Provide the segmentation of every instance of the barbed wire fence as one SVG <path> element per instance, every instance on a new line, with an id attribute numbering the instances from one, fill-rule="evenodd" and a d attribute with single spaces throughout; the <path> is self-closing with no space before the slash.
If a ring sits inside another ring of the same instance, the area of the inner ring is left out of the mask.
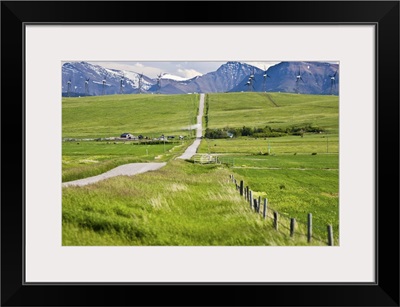
<path id="1" fill-rule="evenodd" d="M 290 235 L 290 237 L 304 236 L 310 244 L 314 241 L 326 244 L 329 246 L 335 246 L 333 231 L 333 226 L 327 223 L 326 227 L 322 227 L 323 221 L 316 219 L 317 218 L 310 213 L 308 213 L 305 218 L 293 217 L 286 213 L 281 212 L 270 206 L 267 198 L 255 197 L 255 193 L 247 186 L 245 186 L 243 180 L 237 181 L 232 174 L 230 177 L 230 181 L 235 185 L 236 189 L 247 202 L 251 210 L 258 214 L 260 214 L 264 220 L 271 220 L 274 228 L 278 232 L 285 235 Z M 312 223 L 316 221 L 319 223 Z"/>

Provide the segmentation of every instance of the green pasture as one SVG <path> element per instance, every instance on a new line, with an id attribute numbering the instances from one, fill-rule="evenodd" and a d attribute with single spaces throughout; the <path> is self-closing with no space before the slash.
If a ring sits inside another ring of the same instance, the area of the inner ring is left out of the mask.
<path id="1" fill-rule="evenodd" d="M 299 235 L 291 238 L 284 228 L 276 232 L 270 219 L 264 221 L 261 215 L 255 214 L 235 189 L 229 178 L 230 171 L 221 165 L 197 165 L 175 159 L 159 170 L 130 177 L 123 176 L 111 178 L 88 186 L 63 188 L 63 226 L 62 239 L 63 245 L 75 246 L 80 245 L 176 246 L 263 246 L 286 245 L 308 245 L 306 238 Z M 315 240 L 310 245 L 327 245 L 324 241 Z"/>
<path id="2" fill-rule="evenodd" d="M 195 133 L 189 126 L 195 123 L 198 110 L 199 95 L 111 95 L 105 96 L 70 98 L 62 98 L 62 139 L 73 139 L 77 141 L 66 141 L 62 143 L 62 182 L 80 179 L 100 174 L 122 164 L 138 162 L 166 161 L 180 153 L 189 145 L 190 137 Z M 138 142 L 105 141 L 104 138 L 118 137 L 125 132 L 131 133 L 136 136 L 142 135 L 150 139 L 158 138 L 162 135 L 175 137 L 174 141 L 170 141 L 165 144 L 145 144 Z M 179 134 L 185 136 L 185 141 L 178 141 Z M 101 141 L 85 141 L 85 139 L 104 139 Z"/>
<path id="3" fill-rule="evenodd" d="M 189 137 L 180 142 L 153 145 L 110 141 L 77 141 L 63 142 L 62 154 L 63 182 L 93 176 L 125 163 L 158 161 L 168 162 L 166 166 L 156 171 L 129 177 L 115 177 L 88 186 L 63 188 L 63 225 L 62 240 L 64 245 L 181 245 L 189 246 L 226 245 L 260 246 L 265 245 L 326 245 L 326 224 L 332 224 L 334 231 L 335 245 L 339 244 L 339 106 L 338 96 L 328 96 L 270 93 L 223 93 L 207 95 L 208 109 L 206 125 L 211 129 L 252 127 L 261 128 L 267 126 L 285 131 L 289 128 L 310 125 L 320 127 L 323 132 L 275 137 L 238 136 L 233 138 L 203 139 L 197 152 L 215 155 L 223 164 L 202 165 L 188 161 L 174 160 L 193 142 Z M 196 122 L 199 95 L 142 95 L 105 96 L 81 98 L 63 98 L 63 139 L 105 138 L 119 136 L 123 131 L 152 138 L 162 135 L 195 135 L 188 127 Z M 267 198 L 270 211 L 265 221 L 260 214 L 255 213 L 229 180 L 231 174 L 248 185 L 256 197 Z M 313 214 L 314 236 L 312 243 L 307 243 L 305 226 L 308 212 Z M 296 218 L 297 224 L 295 237 L 288 236 L 289 218 Z M 280 226 L 278 231 L 274 229 L 271 215 L 274 209 L 280 213 Z"/>
<path id="4" fill-rule="evenodd" d="M 299 156 L 270 156 L 263 159 L 255 159 L 249 156 L 233 157 L 235 163 L 231 170 L 234 175 L 244 181 L 245 186 L 249 186 L 256 197 L 267 198 L 270 209 L 278 211 L 286 219 L 295 218 L 299 224 L 307 225 L 307 214 L 311 213 L 313 217 L 314 232 L 319 238 L 324 239 L 326 235 L 326 228 L 329 223 L 333 226 L 335 239 L 339 240 L 339 175 L 337 155 Z M 221 156 L 222 161 L 230 158 Z"/>
<path id="5" fill-rule="evenodd" d="M 202 141 L 198 151 L 200 153 L 218 153 L 229 154 L 233 153 L 248 154 L 293 154 L 297 153 L 310 154 L 315 153 L 319 154 L 334 153 L 339 153 L 339 138 L 337 134 L 330 135 L 316 134 L 305 134 L 303 138 L 299 136 L 286 136 L 270 138 L 238 137 L 240 138 L 209 139 L 205 139 Z"/>
<path id="6" fill-rule="evenodd" d="M 221 162 L 229 164 L 233 167 L 251 168 L 290 169 L 319 169 L 338 170 L 339 166 L 338 154 L 321 154 L 317 155 L 303 154 L 292 155 L 288 154 L 282 155 L 242 155 L 238 154 L 236 155 L 218 155 L 218 158 Z"/>
<path id="7" fill-rule="evenodd" d="M 244 126 L 251 127 L 263 127 L 267 126 L 284 129 L 294 126 L 302 126 L 306 124 L 311 124 L 322 128 L 329 133 L 338 133 L 338 111 L 339 109 L 338 96 L 318 95 L 305 95 L 282 93 L 216 93 L 208 94 L 209 98 L 209 111 L 208 128 L 240 127 Z"/>
<path id="8" fill-rule="evenodd" d="M 190 132 L 189 126 L 195 124 L 199 101 L 199 95 L 113 95 L 89 97 L 67 98 L 62 98 L 62 138 L 99 138 L 118 137 L 123 133 L 127 132 L 136 135 L 142 135 L 150 137 L 159 137 L 163 134 L 168 135 L 183 135 L 188 136 Z"/>

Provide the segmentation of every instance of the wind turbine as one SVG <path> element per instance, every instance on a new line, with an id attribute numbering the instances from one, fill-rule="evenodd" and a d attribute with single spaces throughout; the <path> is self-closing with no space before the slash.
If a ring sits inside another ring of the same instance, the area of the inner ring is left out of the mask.
<path id="1" fill-rule="evenodd" d="M 299 93 L 299 84 L 300 82 L 299 83 L 300 79 L 304 84 L 304 81 L 302 77 L 302 74 L 300 70 L 300 66 L 297 74 L 296 77 L 296 92 Z"/>
<path id="2" fill-rule="evenodd" d="M 255 76 L 254 68 L 253 66 L 252 73 L 250 75 L 250 79 L 254 80 Z"/>
<path id="3" fill-rule="evenodd" d="M 248 86 L 248 91 L 250 91 L 254 90 L 253 79 L 249 77 L 248 81 L 245 83 L 245 86 Z"/>
<path id="4" fill-rule="evenodd" d="M 105 93 L 106 79 L 107 76 L 105 75 L 102 81 L 102 95 L 106 94 Z"/>
<path id="5" fill-rule="evenodd" d="M 265 71 L 265 65 L 264 67 L 263 82 L 263 91 L 266 92 L 266 82 L 267 78 L 271 78 L 267 73 L 266 69 Z"/>
<path id="6" fill-rule="evenodd" d="M 141 73 L 140 75 L 139 73 L 138 88 L 138 93 L 140 94 L 142 90 L 142 83 L 143 77 L 143 73 Z"/>
<path id="7" fill-rule="evenodd" d="M 330 93 L 332 96 L 334 86 L 336 89 L 336 79 L 337 69 L 334 74 L 329 76 L 331 81 L 330 89 Z"/>
<path id="8" fill-rule="evenodd" d="M 161 72 L 158 76 L 157 74 L 157 92 L 160 93 L 161 87 L 161 79 L 162 75 Z"/>
<path id="9" fill-rule="evenodd" d="M 87 95 L 88 97 L 89 93 L 89 82 L 90 78 L 86 78 L 85 81 L 85 95 Z"/>
<path id="10" fill-rule="evenodd" d="M 296 77 L 296 82 L 299 82 L 301 80 L 304 84 L 304 79 L 303 81 L 302 76 L 300 69 L 300 66 L 297 74 Z"/>
<path id="11" fill-rule="evenodd" d="M 120 80 L 120 94 L 123 94 L 123 89 L 125 85 L 124 84 L 124 74 L 123 74 Z"/>
<path id="12" fill-rule="evenodd" d="M 70 97 L 71 83 L 71 78 L 69 78 L 67 82 L 67 96 Z"/>
<path id="13" fill-rule="evenodd" d="M 254 89 L 254 85 L 253 84 L 255 81 L 254 67 L 253 70 L 249 77 L 247 82 L 246 82 L 245 86 L 248 86 L 248 90 L 251 91 L 255 90 Z"/>

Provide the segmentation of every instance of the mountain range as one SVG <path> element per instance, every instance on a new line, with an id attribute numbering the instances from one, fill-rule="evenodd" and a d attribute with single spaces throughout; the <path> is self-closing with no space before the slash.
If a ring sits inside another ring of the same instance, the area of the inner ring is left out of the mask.
<path id="1" fill-rule="evenodd" d="M 326 62 L 282 62 L 270 67 L 265 71 L 246 63 L 230 61 L 220 66 L 217 70 L 190 79 L 186 79 L 167 74 L 160 75 L 155 79 L 133 71 L 111 69 L 85 62 L 67 62 L 62 65 L 62 96 L 83 96 L 144 93 L 157 94 L 211 93 L 220 92 L 241 92 L 245 91 L 264 92 L 281 92 L 310 94 L 339 95 L 339 65 Z"/>

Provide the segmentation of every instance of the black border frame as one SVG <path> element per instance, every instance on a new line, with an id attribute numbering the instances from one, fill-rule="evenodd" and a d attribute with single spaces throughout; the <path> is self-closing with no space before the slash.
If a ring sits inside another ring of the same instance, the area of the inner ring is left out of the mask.
<path id="1" fill-rule="evenodd" d="M 158 2 L 150 1 L 2 1 L 1 6 L 1 293 L 1 306 L 399 306 L 399 1 L 255 1 L 251 3 L 240 1 L 225 2 L 191 1 L 184 2 L 162 1 Z M 57 24 L 145 23 L 154 24 L 221 24 L 230 25 L 247 23 L 270 24 L 372 24 L 376 26 L 376 102 L 376 170 L 377 282 L 372 284 L 264 284 L 260 283 L 248 284 L 191 283 L 185 284 L 25 284 L 23 279 L 24 219 L 23 213 L 25 184 L 24 171 L 24 52 L 24 26 L 28 23 Z M 182 14 L 182 10 L 192 12 L 189 17 Z M 251 5 L 251 10 L 244 9 L 244 5 Z M 131 14 L 135 10 L 141 14 Z"/>

